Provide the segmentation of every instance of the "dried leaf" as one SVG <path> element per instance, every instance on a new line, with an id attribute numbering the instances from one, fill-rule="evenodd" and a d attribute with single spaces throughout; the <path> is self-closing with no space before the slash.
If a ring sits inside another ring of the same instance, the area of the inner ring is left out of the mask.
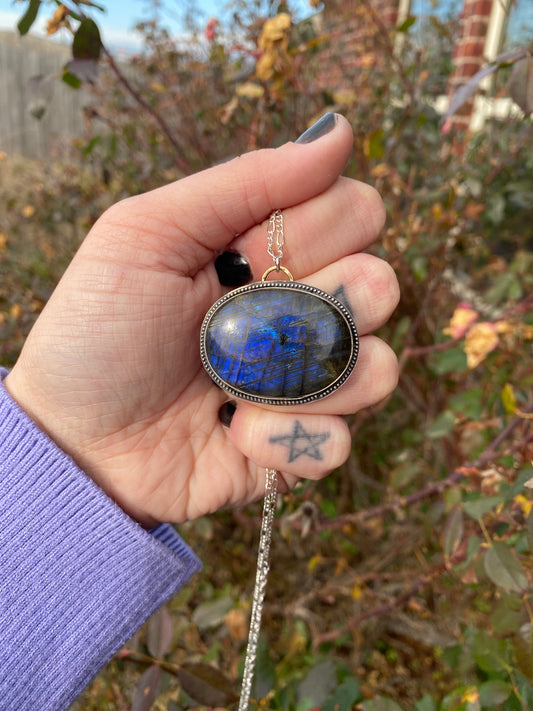
<path id="1" fill-rule="evenodd" d="M 264 94 L 264 88 L 260 85 L 254 82 L 246 82 L 241 84 L 236 87 L 236 93 L 239 97 L 243 97 L 252 99 L 261 98 Z"/>
<path id="2" fill-rule="evenodd" d="M 224 706 L 237 700 L 232 684 L 220 671 L 206 664 L 200 663 L 193 663 L 189 664 L 185 664 L 179 669 L 177 674 L 183 689 L 192 699 L 201 704 L 208 706 Z"/>
<path id="3" fill-rule="evenodd" d="M 160 667 L 155 665 L 149 667 L 142 675 L 136 685 L 132 694 L 132 699 L 131 711 L 150 711 L 153 704 L 159 694 L 161 679 L 161 671 Z"/>
<path id="4" fill-rule="evenodd" d="M 61 3 L 55 10 L 50 20 L 48 20 L 47 25 L 46 34 L 49 36 L 54 34 L 60 29 L 63 22 L 68 16 L 70 12 L 66 6 Z"/>
<path id="5" fill-rule="evenodd" d="M 464 532 L 464 521 L 462 508 L 456 507 L 450 513 L 444 526 L 443 535 L 443 541 L 442 545 L 444 554 L 448 559 L 455 553 L 462 540 Z"/>
<path id="6" fill-rule="evenodd" d="M 448 325 L 448 326 L 443 329 L 443 333 L 449 335 L 454 339 L 463 337 L 479 316 L 478 312 L 467 302 L 462 302 L 456 307 Z"/>
<path id="7" fill-rule="evenodd" d="M 529 54 L 515 63 L 509 81 L 508 86 L 509 94 L 513 100 L 527 116 L 533 112 L 533 57 Z"/>
<path id="8" fill-rule="evenodd" d="M 467 358 L 468 367 L 472 369 L 478 366 L 487 356 L 491 352 L 496 348 L 499 342 L 498 334 L 495 325 L 489 322 L 480 322 L 471 327 L 465 338 L 465 351 Z"/>

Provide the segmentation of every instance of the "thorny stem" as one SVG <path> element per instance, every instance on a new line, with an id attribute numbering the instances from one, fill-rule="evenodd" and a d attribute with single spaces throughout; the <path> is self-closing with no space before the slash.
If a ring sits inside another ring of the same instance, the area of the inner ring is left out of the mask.
<path id="1" fill-rule="evenodd" d="M 189 164 L 180 145 L 175 138 L 168 125 L 159 113 L 155 111 L 136 89 L 132 85 L 115 62 L 113 56 L 102 43 L 102 50 L 106 57 L 110 67 L 115 74 L 118 80 L 139 105 L 149 114 L 158 125 L 165 136 L 174 149 L 175 153 L 174 160 L 177 166 L 185 175 L 189 175 L 191 172 Z"/>

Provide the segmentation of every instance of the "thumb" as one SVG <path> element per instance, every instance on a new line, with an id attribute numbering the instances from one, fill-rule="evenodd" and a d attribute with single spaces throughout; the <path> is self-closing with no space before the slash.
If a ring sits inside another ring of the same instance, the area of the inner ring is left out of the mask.
<path id="1" fill-rule="evenodd" d="M 344 168 L 352 148 L 353 136 L 349 123 L 339 114 L 327 113 L 306 134 L 302 143 L 287 143 L 276 149 L 264 149 L 251 152 L 163 187 L 120 203 L 122 223 L 127 219 L 128 227 L 155 235 L 164 240 L 165 250 L 187 251 L 187 272 L 192 273 L 206 264 L 212 257 L 213 251 L 221 250 L 238 235 L 262 221 L 276 208 L 282 209 L 305 201 L 323 192 L 335 182 Z"/>

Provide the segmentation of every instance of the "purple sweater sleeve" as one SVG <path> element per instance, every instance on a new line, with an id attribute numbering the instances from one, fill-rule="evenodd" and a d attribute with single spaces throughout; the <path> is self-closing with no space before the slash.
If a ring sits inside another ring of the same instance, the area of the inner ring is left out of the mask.
<path id="1" fill-rule="evenodd" d="M 66 709 L 106 662 L 150 615 L 179 589 L 200 566 L 199 561 L 171 526 L 162 524 L 149 533 L 135 523 L 86 476 L 65 453 L 54 444 L 13 401 L 0 382 L 0 705 L 3 711 L 34 709 L 59 711 Z"/>

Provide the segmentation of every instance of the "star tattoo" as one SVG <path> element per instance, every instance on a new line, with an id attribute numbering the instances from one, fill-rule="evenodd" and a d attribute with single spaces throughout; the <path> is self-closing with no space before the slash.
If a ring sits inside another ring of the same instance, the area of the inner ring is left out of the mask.
<path id="1" fill-rule="evenodd" d="M 323 456 L 319 446 L 331 436 L 329 432 L 314 434 L 306 432 L 300 422 L 296 419 L 292 433 L 285 435 L 270 438 L 269 441 L 274 444 L 278 443 L 288 448 L 288 462 L 291 463 L 301 456 L 306 455 L 315 460 L 322 460 Z"/>

